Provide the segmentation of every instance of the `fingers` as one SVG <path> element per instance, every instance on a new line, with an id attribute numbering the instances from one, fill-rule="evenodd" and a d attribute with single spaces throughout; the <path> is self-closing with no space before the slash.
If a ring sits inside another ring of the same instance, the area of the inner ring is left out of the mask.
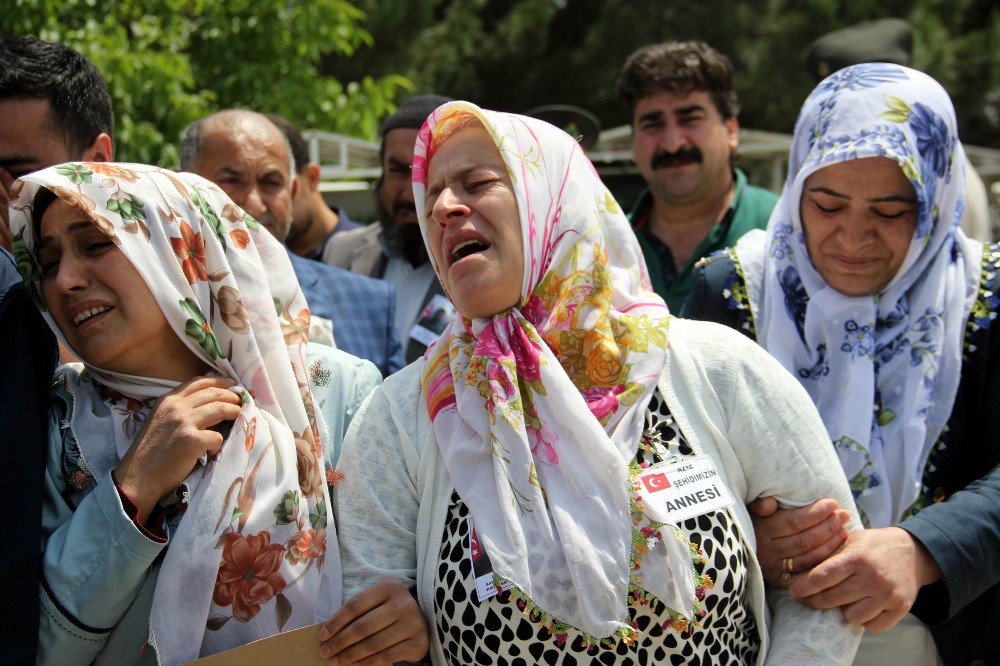
<path id="1" fill-rule="evenodd" d="M 368 612 L 385 601 L 388 591 L 387 580 L 383 580 L 363 590 L 346 601 L 341 607 L 324 625 L 320 632 L 320 640 L 324 641 L 330 636 L 335 635 L 360 616 Z"/>
<path id="2" fill-rule="evenodd" d="M 821 522 L 793 535 L 772 540 L 769 546 L 774 555 L 781 557 L 793 557 L 796 561 L 794 571 L 804 571 L 822 561 L 842 543 L 847 539 L 847 532 L 844 526 L 843 518 L 840 513 L 834 513 Z"/>
<path id="3" fill-rule="evenodd" d="M 792 509 L 782 509 L 767 517 L 752 516 L 755 530 L 759 537 L 766 539 L 774 539 L 796 535 L 816 526 L 828 519 L 840 508 L 836 501 L 827 499 L 821 499 L 808 506 Z"/>
<path id="4" fill-rule="evenodd" d="M 747 507 L 752 514 L 759 517 L 767 517 L 773 514 L 778 508 L 777 500 L 771 497 L 760 497 L 748 504 Z"/>
<path id="5" fill-rule="evenodd" d="M 362 663 L 367 664 L 389 664 L 399 661 L 413 661 L 421 659 L 427 654 L 429 644 L 425 620 L 419 607 L 407 588 L 398 580 L 390 579 L 378 583 L 349 599 L 339 611 L 324 625 L 319 634 L 321 639 L 320 654 L 332 664 Z"/>
<path id="6" fill-rule="evenodd" d="M 854 558 L 846 557 L 842 554 L 838 554 L 818 565 L 794 582 L 788 591 L 792 596 L 803 601 L 836 586 L 840 585 L 854 574 Z"/>
<path id="7" fill-rule="evenodd" d="M 212 375 L 213 376 L 197 376 L 181 384 L 167 395 L 187 396 L 202 390 L 210 388 L 220 388 L 227 389 L 235 385 L 236 381 L 229 377 Z"/>

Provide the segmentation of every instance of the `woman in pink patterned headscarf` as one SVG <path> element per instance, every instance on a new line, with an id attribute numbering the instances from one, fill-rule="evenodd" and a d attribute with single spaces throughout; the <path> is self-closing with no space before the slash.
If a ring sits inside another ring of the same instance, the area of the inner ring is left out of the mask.
<path id="1" fill-rule="evenodd" d="M 671 655 L 722 663 L 850 661 L 860 635 L 834 613 L 810 610 L 784 596 L 777 599 L 771 628 L 745 502 L 771 492 L 796 505 L 828 492 L 846 500 L 850 490 L 837 473 L 818 416 L 798 384 L 758 349 L 723 328 L 673 319 L 650 286 L 638 245 L 619 207 L 577 144 L 565 133 L 541 121 L 453 102 L 436 109 L 418 136 L 413 167 L 414 195 L 421 227 L 438 276 L 459 313 L 422 359 L 388 380 L 361 409 L 344 443 L 344 480 L 335 497 L 347 594 L 392 577 L 413 589 L 429 627 L 429 654 L 434 663 L 495 663 L 565 659 L 636 664 L 659 662 Z M 338 629 L 354 620 L 391 634 L 393 618 L 372 602 L 369 616 L 361 608 L 342 610 L 330 624 Z M 348 660 L 367 654 L 360 642 L 341 653 Z M 817 637 L 811 646 L 792 636 L 793 628 Z M 707 479 L 714 490 L 697 492 Z"/>

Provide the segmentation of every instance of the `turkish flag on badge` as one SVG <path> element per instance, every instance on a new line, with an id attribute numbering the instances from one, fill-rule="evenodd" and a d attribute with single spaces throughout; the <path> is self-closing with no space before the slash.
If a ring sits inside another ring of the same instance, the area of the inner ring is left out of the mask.
<path id="1" fill-rule="evenodd" d="M 672 487 L 665 473 L 656 473 L 641 477 L 642 481 L 649 493 L 653 493 Z"/>
<path id="2" fill-rule="evenodd" d="M 480 557 L 482 553 L 479 541 L 477 532 L 473 530 L 470 538 L 471 554 L 473 562 L 477 561 Z"/>

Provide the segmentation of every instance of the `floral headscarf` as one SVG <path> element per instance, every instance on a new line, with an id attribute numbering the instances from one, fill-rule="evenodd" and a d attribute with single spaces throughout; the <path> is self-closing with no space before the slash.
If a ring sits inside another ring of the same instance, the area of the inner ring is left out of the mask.
<path id="1" fill-rule="evenodd" d="M 964 204 L 965 155 L 957 136 L 955 114 L 949 97 L 939 84 L 925 74 L 896 65 L 876 63 L 848 67 L 823 80 L 806 101 L 795 126 L 787 184 L 764 232 L 748 235 L 737 244 L 736 253 L 744 271 L 760 343 L 800 380 L 817 406 L 835 446 L 864 521 L 873 528 L 892 525 L 914 508 L 928 454 L 942 433 L 951 412 L 960 378 L 963 327 L 977 292 L 983 245 L 967 239 L 958 227 Z M 827 286 L 808 257 L 799 210 L 804 181 L 810 174 L 832 164 L 874 156 L 893 158 L 913 185 L 918 201 L 917 226 L 907 254 L 894 279 L 876 296 L 848 297 Z"/>
<path id="2" fill-rule="evenodd" d="M 177 664 L 327 618 L 340 604 L 340 563 L 323 470 L 323 451 L 328 434 L 308 386 L 306 352 L 309 311 L 282 246 L 211 183 L 195 175 L 130 164 L 79 163 L 53 167 L 22 178 L 12 190 L 11 221 L 17 264 L 51 328 L 66 343 L 41 300 L 31 211 L 36 194 L 43 187 L 79 209 L 121 249 L 145 281 L 175 333 L 208 367 L 245 387 L 242 411 L 216 458 L 198 466 L 184 482 L 188 506 L 170 540 L 154 592 L 149 638 L 161 663 Z M 175 382 L 130 376 L 76 364 L 60 368 L 59 378 L 74 399 L 71 429 L 80 447 L 82 473 L 103 483 L 134 440 L 140 422 L 148 416 L 150 400 L 176 387 Z"/>
<path id="3" fill-rule="evenodd" d="M 473 118 L 481 122 L 495 142 L 510 174 L 520 217 L 524 262 L 520 299 L 516 307 L 484 319 L 456 318 L 425 353 L 424 393 L 443 460 L 462 500 L 468 505 L 497 575 L 511 582 L 559 626 L 570 625 L 594 637 L 634 637 L 634 630 L 625 624 L 628 586 L 638 583 L 690 620 L 695 601 L 690 546 L 670 532 L 661 540 L 646 540 L 646 523 L 632 525 L 630 471 L 641 434 L 644 411 L 664 365 L 669 319 L 665 302 L 652 292 L 639 247 L 624 215 L 577 144 L 566 133 L 536 119 L 482 110 L 466 102 L 451 102 L 434 111 L 417 137 L 413 169 L 415 205 L 426 242 L 424 207 L 429 150 Z M 639 555 L 643 555 L 641 576 L 636 576 Z"/>

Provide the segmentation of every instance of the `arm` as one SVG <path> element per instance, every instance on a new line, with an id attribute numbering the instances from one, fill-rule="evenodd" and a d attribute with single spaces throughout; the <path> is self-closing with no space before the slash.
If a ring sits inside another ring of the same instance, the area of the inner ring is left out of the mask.
<path id="1" fill-rule="evenodd" d="M 938 623 L 950 618 L 985 590 L 1000 582 L 1000 558 L 996 557 L 1000 549 L 1000 465 L 986 476 L 972 483 L 942 502 L 931 505 L 899 525 L 923 545 L 940 569 L 944 579 L 921 590 L 912 611 L 928 623 Z"/>
<path id="2" fill-rule="evenodd" d="M 144 535 L 125 511 L 109 473 L 80 503 L 74 512 L 59 491 L 60 483 L 46 470 L 45 496 L 43 508 L 45 536 L 41 585 L 38 590 L 41 602 L 38 642 L 38 664 L 88 664 L 94 661 L 105 646 L 110 633 L 132 603 L 147 578 L 150 567 L 166 545 Z M 52 430 L 58 434 L 58 426 L 53 423 Z"/>
<path id="3" fill-rule="evenodd" d="M 397 410 L 389 395 L 399 398 L 401 381 L 390 387 L 380 387 L 366 400 L 348 432 L 342 458 L 343 481 L 334 489 L 334 503 L 343 570 L 345 604 L 320 630 L 321 657 L 338 657 L 337 663 L 349 663 L 373 655 L 383 663 L 421 660 L 427 655 L 429 644 L 426 621 L 412 591 L 415 586 L 417 565 L 416 546 L 419 505 L 414 471 L 419 458 L 413 443 L 414 418 L 404 410 Z M 416 373 L 409 373 L 406 378 L 416 380 Z"/>
<path id="4" fill-rule="evenodd" d="M 719 340 L 730 348 L 732 366 L 721 369 L 728 379 L 718 378 L 721 387 L 729 385 L 730 395 L 723 398 L 728 419 L 726 436 L 743 472 L 746 487 L 745 502 L 766 496 L 775 497 L 783 507 L 802 507 L 819 498 L 828 497 L 851 509 L 848 529 L 859 529 L 860 522 L 854 509 L 850 491 L 819 415 L 802 386 L 767 353 L 741 336 L 729 334 Z M 768 663 L 850 663 L 860 641 L 861 629 L 846 624 L 839 609 L 813 610 L 790 598 L 784 591 L 771 589 L 768 594 L 773 612 Z"/>
<path id="5" fill-rule="evenodd" d="M 401 415 L 389 397 L 394 388 L 399 389 L 399 382 L 389 381 L 373 392 L 362 406 L 348 431 L 340 461 L 344 479 L 335 487 L 333 500 L 342 560 L 344 583 L 344 597 L 348 598 L 384 578 L 397 578 L 411 589 L 416 583 L 416 546 L 419 503 L 415 472 L 419 457 L 413 444 L 412 423 L 401 423 Z"/>

